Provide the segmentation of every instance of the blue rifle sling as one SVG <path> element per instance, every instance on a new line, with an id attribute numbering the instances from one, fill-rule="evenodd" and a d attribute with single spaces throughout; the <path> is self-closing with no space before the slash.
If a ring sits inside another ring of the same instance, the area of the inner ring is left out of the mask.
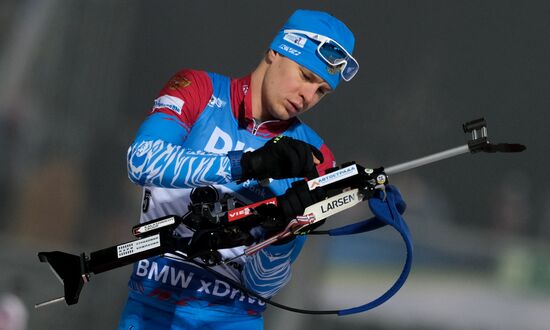
<path id="1" fill-rule="evenodd" d="M 338 311 L 338 315 L 341 316 L 363 312 L 374 308 L 380 305 L 392 297 L 403 285 L 409 275 L 412 263 L 413 249 L 410 233 L 407 225 L 401 215 L 404 211 L 406 206 L 397 188 L 390 185 L 386 187 L 385 197 L 380 190 L 375 197 L 369 199 L 369 205 L 375 217 L 360 222 L 329 230 L 328 233 L 331 236 L 337 236 L 355 234 L 374 230 L 382 227 L 388 225 L 394 228 L 399 232 L 405 243 L 406 247 L 406 258 L 404 266 L 400 275 L 396 281 L 386 292 L 376 299 L 363 305 Z"/>

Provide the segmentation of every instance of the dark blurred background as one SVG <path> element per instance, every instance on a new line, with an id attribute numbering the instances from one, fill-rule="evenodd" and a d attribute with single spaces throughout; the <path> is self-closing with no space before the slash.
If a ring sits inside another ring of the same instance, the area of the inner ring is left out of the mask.
<path id="1" fill-rule="evenodd" d="M 267 329 L 547 329 L 550 322 L 550 177 L 547 145 L 550 102 L 550 2 L 546 1 L 169 1 L 134 1 L 2 0 L 0 10 L 0 311 L 13 314 L 27 329 L 114 329 L 125 300 L 129 267 L 96 276 L 83 291 L 79 305 L 67 307 L 63 303 L 34 311 L 34 303 L 63 294 L 61 285 L 36 256 L 37 251 L 61 250 L 73 253 L 89 252 L 131 239 L 130 227 L 138 221 L 141 190 L 126 177 L 126 151 L 158 91 L 172 74 L 185 67 L 242 77 L 255 67 L 274 36 L 290 14 L 297 8 L 324 10 L 343 20 L 356 34 L 355 55 L 361 66 L 358 76 L 301 118 L 322 134 L 340 162 L 354 160 L 368 167 L 389 166 L 466 143 L 460 124 L 482 116 L 488 121 L 489 137 L 496 142 L 522 142 L 529 148 L 523 154 L 485 154 L 461 156 L 390 177 L 408 201 L 407 218 L 415 241 L 415 262 L 408 282 L 393 299 L 371 312 L 349 317 L 297 315 L 269 308 L 266 314 Z M 396 233 L 386 228 L 374 233 L 348 238 L 311 237 L 294 270 L 292 283 L 275 300 L 295 306 L 332 309 L 356 306 L 383 293 L 399 274 L 404 258 L 404 247 Z M 370 214 L 365 204 L 327 221 L 329 227 L 363 219 Z M 0 319 L 0 329 L 7 329 L 7 321 Z"/>

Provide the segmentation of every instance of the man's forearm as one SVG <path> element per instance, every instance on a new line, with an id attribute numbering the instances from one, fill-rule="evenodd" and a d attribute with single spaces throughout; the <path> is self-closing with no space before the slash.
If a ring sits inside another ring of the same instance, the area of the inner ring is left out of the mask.
<path id="1" fill-rule="evenodd" d="M 127 158 L 128 175 L 131 181 L 137 184 L 147 186 L 155 186 L 167 188 L 190 188 L 203 186 L 211 184 L 224 184 L 232 181 L 229 158 L 225 155 L 193 151 L 184 148 L 159 139 L 148 139 L 144 137 L 135 141 L 129 148 Z"/>

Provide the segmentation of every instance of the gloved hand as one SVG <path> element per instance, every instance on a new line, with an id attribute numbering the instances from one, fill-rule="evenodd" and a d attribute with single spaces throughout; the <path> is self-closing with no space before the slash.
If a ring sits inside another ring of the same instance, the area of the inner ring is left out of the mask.
<path id="1" fill-rule="evenodd" d="M 327 198 L 326 192 L 321 186 L 313 190 L 309 190 L 308 184 L 304 179 L 293 183 L 291 187 L 282 195 L 277 197 L 277 205 L 280 210 L 283 217 L 288 221 L 299 215 L 303 215 L 305 208 Z"/>
<path id="2" fill-rule="evenodd" d="M 266 216 L 266 220 L 262 225 L 266 233 L 266 236 L 277 233 L 285 229 L 289 222 L 297 216 L 302 215 L 307 207 L 327 198 L 326 192 L 322 187 L 318 187 L 314 190 L 310 191 L 306 181 L 301 180 L 293 183 L 291 187 L 282 195 L 277 197 L 277 206 L 270 204 L 260 206 L 255 209 L 261 215 Z"/>
<path id="3" fill-rule="evenodd" d="M 244 181 L 250 179 L 262 180 L 268 178 L 278 179 L 302 177 L 313 178 L 318 176 L 313 156 L 315 156 L 321 163 L 324 159 L 322 154 L 318 149 L 311 145 L 302 141 L 285 136 L 279 136 L 272 139 L 260 148 L 254 151 L 244 153 L 240 161 L 242 172 L 241 180 Z"/>

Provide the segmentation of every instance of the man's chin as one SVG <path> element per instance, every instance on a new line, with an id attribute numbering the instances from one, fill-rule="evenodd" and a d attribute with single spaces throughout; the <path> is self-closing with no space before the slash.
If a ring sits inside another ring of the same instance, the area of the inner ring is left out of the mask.
<path id="1" fill-rule="evenodd" d="M 278 120 L 288 120 L 293 118 L 294 116 L 295 118 L 295 114 L 292 114 L 286 113 L 278 118 L 280 119 Z"/>
<path id="2" fill-rule="evenodd" d="M 285 108 L 284 108 L 279 111 L 272 111 L 271 114 L 274 120 L 288 120 L 294 117 L 295 115 L 295 114 Z"/>

